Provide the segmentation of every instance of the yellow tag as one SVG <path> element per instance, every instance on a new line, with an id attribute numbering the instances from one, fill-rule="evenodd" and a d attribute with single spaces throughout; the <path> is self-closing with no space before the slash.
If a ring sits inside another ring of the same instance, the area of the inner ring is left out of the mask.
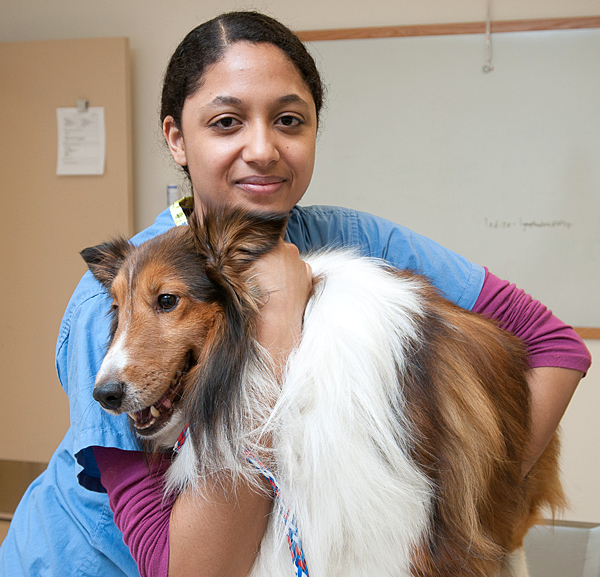
<path id="1" fill-rule="evenodd" d="M 173 219 L 176 225 L 177 226 L 188 225 L 187 218 L 183 209 L 186 208 L 193 208 L 193 197 L 185 197 L 173 203 L 169 208 Z"/>

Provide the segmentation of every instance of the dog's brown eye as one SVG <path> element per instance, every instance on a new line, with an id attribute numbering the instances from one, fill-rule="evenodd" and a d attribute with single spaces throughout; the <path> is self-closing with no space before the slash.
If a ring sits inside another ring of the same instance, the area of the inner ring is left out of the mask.
<path id="1" fill-rule="evenodd" d="M 170 294 L 163 294 L 158 297 L 158 304 L 161 310 L 168 312 L 175 308 L 178 302 L 178 298 L 174 295 Z"/>

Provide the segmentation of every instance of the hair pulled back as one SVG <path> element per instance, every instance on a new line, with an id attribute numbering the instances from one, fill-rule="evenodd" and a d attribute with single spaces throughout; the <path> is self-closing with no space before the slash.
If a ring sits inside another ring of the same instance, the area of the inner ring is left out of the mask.
<path id="1" fill-rule="evenodd" d="M 183 40 L 172 55 L 165 74 L 162 93 L 160 119 L 162 123 L 167 116 L 171 116 L 176 126 L 181 128 L 181 118 L 184 102 L 190 96 L 201 86 L 203 77 L 208 67 L 222 59 L 227 49 L 236 42 L 245 41 L 256 43 L 270 43 L 281 49 L 295 65 L 314 98 L 318 120 L 323 103 L 323 85 L 314 60 L 300 39 L 288 28 L 273 18 L 257 12 L 245 11 L 225 13 L 196 27 Z"/>

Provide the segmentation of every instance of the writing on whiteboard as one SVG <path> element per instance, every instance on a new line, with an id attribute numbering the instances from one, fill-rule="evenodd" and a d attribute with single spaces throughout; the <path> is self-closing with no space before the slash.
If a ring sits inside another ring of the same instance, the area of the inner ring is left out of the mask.
<path id="1" fill-rule="evenodd" d="M 568 230 L 575 224 L 567 220 L 527 220 L 519 219 L 514 221 L 510 221 L 497 219 L 488 219 L 486 216 L 485 221 L 485 227 L 493 229 L 519 229 L 523 231 L 538 229 L 553 229 L 562 228 Z"/>

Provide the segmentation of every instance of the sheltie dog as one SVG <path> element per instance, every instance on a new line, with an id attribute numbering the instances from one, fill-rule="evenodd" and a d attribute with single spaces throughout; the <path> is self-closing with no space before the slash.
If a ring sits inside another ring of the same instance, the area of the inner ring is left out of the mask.
<path id="1" fill-rule="evenodd" d="M 539 520 L 543 507 L 560 508 L 564 498 L 558 475 L 558 440 L 555 436 L 531 472 L 522 479 L 522 463 L 530 427 L 526 353 L 521 342 L 482 317 L 447 302 L 423 277 L 344 250 L 329 250 L 305 256 L 314 273 L 314 289 L 305 313 L 301 340 L 290 355 L 283 377 L 276 378 L 267 352 L 256 342 L 257 321 L 265 298 L 251 272 L 252 263 L 274 248 L 286 225 L 286 216 L 232 210 L 208 211 L 199 223 L 175 228 L 137 247 L 122 239 L 84 250 L 82 256 L 113 299 L 112 340 L 96 379 L 94 397 L 111 414 L 127 413 L 138 436 L 154 451 L 170 450 L 187 423 L 190 435 L 169 466 L 166 491 L 176 492 L 201 486 L 206 475 L 223 475 L 260 486 L 259 477 L 268 470 L 275 480 L 277 501 L 283 515 L 273 512 L 251 574 L 256 577 L 309 574 L 313 577 L 435 577 L 528 575 L 520 549 L 527 529 Z M 287 540 L 293 528 L 302 545 L 301 567 L 293 565 Z"/>

